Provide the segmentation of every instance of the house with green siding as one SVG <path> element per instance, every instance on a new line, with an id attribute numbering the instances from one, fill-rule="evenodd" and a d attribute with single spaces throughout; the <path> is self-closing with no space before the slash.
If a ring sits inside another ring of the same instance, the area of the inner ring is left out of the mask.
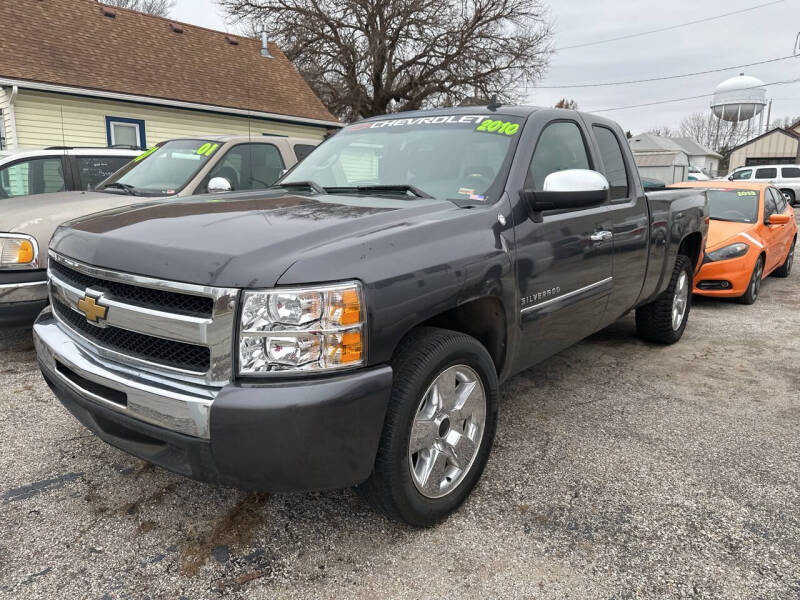
<path id="1" fill-rule="evenodd" d="M 0 49 L 0 152 L 59 146 L 133 146 L 143 148 L 174 137 L 217 134 L 288 135 L 319 139 L 341 127 L 275 44 L 216 31 L 142 13 L 103 5 L 93 0 L 18 0 L 0 3 L 0 22 L 14 24 L 3 28 Z"/>

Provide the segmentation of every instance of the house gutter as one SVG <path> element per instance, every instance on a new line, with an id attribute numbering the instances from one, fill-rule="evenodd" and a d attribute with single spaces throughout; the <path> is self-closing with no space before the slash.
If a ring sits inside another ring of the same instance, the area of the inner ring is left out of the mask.
<path id="1" fill-rule="evenodd" d="M 15 151 L 19 149 L 19 145 L 18 141 L 14 107 L 15 101 L 18 95 L 19 88 L 15 83 L 11 88 L 11 93 L 9 99 L 9 113 L 10 135 L 12 142 L 9 149 Z"/>
<path id="2" fill-rule="evenodd" d="M 345 126 L 341 122 L 286 115 L 196 103 L 98 90 L 14 79 L 0 78 L 0 85 L 19 87 L 26 89 L 56 93 L 116 100 L 120 101 L 163 106 L 249 117 L 301 125 L 331 128 L 341 128 Z"/>

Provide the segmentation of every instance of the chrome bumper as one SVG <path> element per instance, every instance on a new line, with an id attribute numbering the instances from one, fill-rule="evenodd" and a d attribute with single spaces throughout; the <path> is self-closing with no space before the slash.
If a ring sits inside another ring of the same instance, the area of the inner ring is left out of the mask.
<path id="1" fill-rule="evenodd" d="M 56 379 L 84 398 L 125 415 L 169 430 L 204 439 L 210 439 L 210 408 L 220 389 L 187 383 L 139 370 L 89 354 L 59 327 L 49 307 L 38 318 L 33 328 L 33 337 L 41 367 L 49 377 Z M 79 378 L 125 394 L 127 401 L 126 405 L 104 398 L 101 392 L 87 390 L 74 380 Z M 72 379 L 57 367 L 57 362 L 80 377 Z"/>
<path id="2" fill-rule="evenodd" d="M 37 281 L 33 282 L 28 282 L 5 284 L 0 284 L 0 305 L 7 303 L 32 302 L 46 300 L 48 297 L 47 281 Z"/>

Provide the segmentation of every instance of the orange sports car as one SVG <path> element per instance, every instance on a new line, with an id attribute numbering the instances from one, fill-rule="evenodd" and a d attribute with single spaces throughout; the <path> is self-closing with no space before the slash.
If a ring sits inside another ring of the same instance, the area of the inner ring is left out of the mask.
<path id="1" fill-rule="evenodd" d="M 723 181 L 698 181 L 674 184 L 668 187 L 690 187 L 707 189 L 710 215 L 709 232 L 702 264 L 694 279 L 693 292 L 700 295 L 718 297 L 735 297 L 745 304 L 752 304 L 757 299 L 762 279 L 771 274 L 786 278 L 791 270 L 797 235 L 797 227 L 793 209 L 779 190 L 767 184 Z"/>

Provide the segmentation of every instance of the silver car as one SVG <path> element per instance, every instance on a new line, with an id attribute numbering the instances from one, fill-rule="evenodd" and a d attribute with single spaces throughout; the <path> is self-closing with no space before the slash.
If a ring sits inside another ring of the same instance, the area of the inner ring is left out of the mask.
<path id="1" fill-rule="evenodd" d="M 248 137 L 228 135 L 176 139 L 161 143 L 136 157 L 95 187 L 94 191 L 57 192 L 0 199 L 0 325 L 29 324 L 47 303 L 46 269 L 48 245 L 54 231 L 61 223 L 93 213 L 128 205 L 173 197 L 182 197 L 212 192 L 219 193 L 267 188 L 319 144 L 318 140 L 271 136 Z"/>
<path id="2" fill-rule="evenodd" d="M 763 165 L 742 167 L 738 168 L 728 176 L 728 180 L 735 181 L 752 181 L 762 183 L 768 183 L 778 188 L 790 204 L 795 205 L 800 199 L 800 165 L 787 165 Z"/>

